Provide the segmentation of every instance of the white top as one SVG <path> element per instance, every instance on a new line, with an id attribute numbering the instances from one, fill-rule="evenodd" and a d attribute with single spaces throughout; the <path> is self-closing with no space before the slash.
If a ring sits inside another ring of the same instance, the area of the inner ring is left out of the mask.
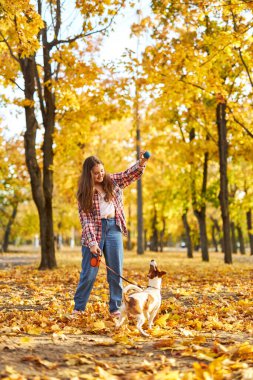
<path id="1" fill-rule="evenodd" d="M 100 193 L 100 192 L 98 193 L 99 197 L 100 213 L 101 218 L 107 218 L 109 214 L 111 217 L 115 217 L 115 209 L 114 205 L 112 201 L 107 202 L 104 198 L 105 198 L 105 193 Z"/>

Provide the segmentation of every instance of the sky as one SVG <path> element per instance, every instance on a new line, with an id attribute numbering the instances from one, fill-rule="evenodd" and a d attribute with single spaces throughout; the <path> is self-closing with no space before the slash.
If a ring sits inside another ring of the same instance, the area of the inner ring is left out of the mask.
<path id="1" fill-rule="evenodd" d="M 116 60 L 120 58 L 126 49 L 130 49 L 136 52 L 137 46 L 137 37 L 131 37 L 131 24 L 138 22 L 137 9 L 141 9 L 143 17 L 147 16 L 150 12 L 150 0 L 143 0 L 142 2 L 138 2 L 134 8 L 130 8 L 125 9 L 123 13 L 117 18 L 116 23 L 113 27 L 114 31 L 110 33 L 110 35 L 104 39 L 101 51 L 101 57 L 106 60 Z M 143 36 L 139 38 L 139 49 L 142 50 L 147 43 L 147 38 Z"/>
<path id="2" fill-rule="evenodd" d="M 140 37 L 138 40 L 136 36 L 131 37 L 131 26 L 133 23 L 138 21 L 137 9 L 141 9 L 143 18 L 150 13 L 150 0 L 138 0 L 133 8 L 129 6 L 123 9 L 119 15 L 115 19 L 115 23 L 113 24 L 108 36 L 104 36 L 103 42 L 99 54 L 99 59 L 102 62 L 119 61 L 126 49 L 130 49 L 137 52 L 137 43 L 139 52 L 141 52 L 147 44 L 148 42 L 146 37 Z M 10 107 L 0 107 L 0 116 L 3 120 L 2 125 L 6 125 L 9 130 L 5 133 L 9 136 L 22 133 L 25 123 L 24 112 L 21 108 L 8 106 Z M 7 96 L 13 97 L 13 91 L 6 90 Z M 23 95 L 19 92 L 16 96 L 18 97 Z M 67 10 L 70 14 L 74 11 Z M 73 18 L 71 14 L 69 18 Z"/>

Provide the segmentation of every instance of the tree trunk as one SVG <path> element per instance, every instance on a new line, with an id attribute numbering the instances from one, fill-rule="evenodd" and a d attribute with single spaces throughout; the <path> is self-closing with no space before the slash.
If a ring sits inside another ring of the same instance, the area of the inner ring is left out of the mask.
<path id="1" fill-rule="evenodd" d="M 144 229 L 144 251 L 147 251 L 148 246 L 147 237 L 147 229 Z"/>
<path id="2" fill-rule="evenodd" d="M 131 238 L 131 232 L 128 228 L 127 235 L 127 247 L 126 247 L 128 251 L 131 251 L 132 247 Z"/>
<path id="3" fill-rule="evenodd" d="M 212 240 L 215 251 L 216 252 L 218 252 L 218 243 L 216 239 L 215 229 L 216 230 L 214 223 L 213 225 L 212 223 Z"/>
<path id="4" fill-rule="evenodd" d="M 45 108 L 46 112 L 44 112 L 43 116 L 44 130 L 45 128 L 43 147 L 43 187 L 45 202 L 45 211 L 47 223 L 46 224 L 46 250 L 47 254 L 42 259 L 40 265 L 40 269 L 48 268 L 52 268 L 56 266 L 54 237 L 53 218 L 53 209 L 52 205 L 53 191 L 53 137 L 55 122 L 55 95 L 51 90 L 49 84 L 52 78 L 50 59 L 50 52 L 47 37 L 47 31 L 46 26 L 42 31 L 43 50 L 44 70 L 44 90 Z"/>
<path id="5" fill-rule="evenodd" d="M 154 214 L 152 224 L 152 235 L 150 245 L 150 250 L 157 252 L 158 252 L 158 238 L 157 221 L 157 212 L 155 206 L 154 208 Z"/>
<path id="6" fill-rule="evenodd" d="M 231 235 L 232 251 L 233 253 L 237 253 L 237 243 L 235 233 L 235 226 L 234 222 L 231 222 L 230 225 L 231 231 Z"/>
<path id="7" fill-rule="evenodd" d="M 219 248 L 218 246 L 218 242 L 221 246 L 221 250 L 223 250 L 223 240 L 221 236 L 221 232 L 220 227 L 218 223 L 218 220 L 211 216 L 210 219 L 211 219 L 213 223 L 212 228 L 212 234 L 213 244 L 215 248 L 215 252 L 218 252 Z M 218 234 L 218 240 L 217 242 L 215 231 L 216 230 Z"/>
<path id="8" fill-rule="evenodd" d="M 142 193 L 142 181 L 140 178 L 137 182 L 137 252 L 138 254 L 142 254 L 144 253 L 143 234 L 143 212 Z"/>
<path id="9" fill-rule="evenodd" d="M 132 248 L 131 235 L 131 204 L 129 204 L 128 211 L 128 220 L 127 237 L 127 249 L 129 252 Z"/>
<path id="10" fill-rule="evenodd" d="M 142 182 L 141 177 L 137 182 L 137 254 L 144 254 L 143 235 L 143 212 L 142 189 Z M 140 158 L 140 146 L 141 142 L 140 125 L 139 101 L 139 85 L 137 81 L 136 80 L 135 87 L 136 92 L 135 97 L 135 113 L 136 135 L 136 142 L 137 156 L 137 160 L 141 159 Z M 137 74 L 137 78 L 136 78 L 138 81 L 138 72 Z"/>
<path id="11" fill-rule="evenodd" d="M 242 230 L 240 226 L 237 226 L 236 228 L 237 230 L 239 243 L 240 245 L 240 252 L 243 256 L 245 253 L 245 248 L 243 235 Z"/>
<path id="12" fill-rule="evenodd" d="M 5 229 L 4 235 L 2 248 L 3 252 L 8 252 L 9 239 L 11 231 L 12 226 L 15 220 L 17 214 L 18 204 L 19 203 L 15 203 L 13 206 L 13 208 L 11 216 L 10 216 L 9 220 Z"/>
<path id="13" fill-rule="evenodd" d="M 246 214 L 247 222 L 247 227 L 249 239 L 250 251 L 250 255 L 253 255 L 253 237 L 252 220 L 252 212 L 250 208 L 249 212 L 248 210 Z"/>
<path id="14" fill-rule="evenodd" d="M 52 152 L 52 138 L 49 133 L 49 129 L 45 127 L 45 131 L 43 149 L 43 183 L 42 180 L 41 170 L 38 163 L 36 153 L 36 134 L 38 127 L 38 123 L 35 114 L 35 109 L 32 104 L 35 90 L 35 56 L 32 57 L 20 59 L 20 63 L 24 79 L 25 91 L 25 98 L 31 101 L 31 105 L 25 107 L 26 127 L 26 131 L 24 137 L 26 164 L 28 169 L 31 181 L 32 195 L 39 214 L 41 250 L 41 261 L 39 269 L 53 268 L 56 267 L 53 226 L 52 205 L 52 166 L 52 153 L 50 155 L 50 143 Z"/>
<path id="15" fill-rule="evenodd" d="M 220 189 L 219 198 L 221 210 L 222 219 L 223 223 L 223 232 L 224 254 L 224 259 L 225 263 L 229 264 L 233 263 L 232 262 L 231 241 L 230 236 L 230 224 L 229 213 L 228 190 L 227 165 L 227 152 L 228 148 L 227 139 L 226 121 L 225 116 L 226 104 L 222 103 L 218 103 L 216 111 L 217 117 L 218 137 L 219 154 L 220 174 Z"/>
<path id="16" fill-rule="evenodd" d="M 202 260 L 208 263 L 209 259 L 208 246 L 208 242 L 206 228 L 206 205 L 205 207 L 206 199 L 207 182 L 208 170 L 208 152 L 205 152 L 204 157 L 203 171 L 203 175 L 201 193 L 201 199 L 199 202 L 197 199 L 195 177 L 193 174 L 192 183 L 192 202 L 194 214 L 198 220 L 200 235 L 200 244 L 202 255 Z M 193 128 L 190 132 L 190 142 L 195 138 L 195 132 Z M 209 137 L 207 135 L 206 140 L 209 140 Z"/>
<path id="17" fill-rule="evenodd" d="M 194 210 L 194 213 L 197 218 L 199 226 L 200 234 L 200 244 L 202 255 L 202 260 L 206 262 L 210 261 L 209 260 L 208 245 L 207 233 L 206 228 L 206 211 L 205 207 L 202 207 L 201 210 L 202 211 Z"/>
<path id="18" fill-rule="evenodd" d="M 161 232 L 160 230 L 160 252 L 163 252 L 164 241 L 164 237 L 166 226 L 166 220 L 163 216 L 162 221 L 163 227 Z"/>
<path id="19" fill-rule="evenodd" d="M 193 258 L 193 252 L 191 236 L 191 231 L 187 218 L 187 212 L 186 210 L 182 216 L 182 219 L 185 231 L 186 240 L 187 252 L 187 257 L 189 258 Z"/>

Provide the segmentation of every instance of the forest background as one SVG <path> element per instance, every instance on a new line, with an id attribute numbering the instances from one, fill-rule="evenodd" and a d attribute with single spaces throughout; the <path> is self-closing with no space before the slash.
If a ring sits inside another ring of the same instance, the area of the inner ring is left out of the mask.
<path id="1" fill-rule="evenodd" d="M 209 261 L 209 249 L 225 251 L 225 262 L 232 262 L 231 252 L 253 253 L 252 204 L 252 183 L 253 133 L 252 128 L 253 50 L 252 21 L 253 3 L 249 1 L 178 1 L 127 2 L 123 0 L 63 2 L 59 1 L 1 1 L 0 38 L 1 114 L 0 222 L 2 250 L 7 252 L 9 243 L 37 245 L 39 236 L 42 255 L 41 267 L 55 267 L 55 242 L 60 249 L 62 244 L 79 245 L 80 230 L 75 197 L 78 179 L 84 158 L 95 154 L 103 161 L 108 172 L 122 171 L 136 160 L 136 134 L 141 138 L 141 147 L 153 152 L 143 179 L 143 229 L 144 247 L 155 251 L 177 244 L 186 245 L 189 258 L 200 247 L 203 261 Z M 137 49 L 126 49 L 119 59 L 101 60 L 100 50 L 105 42 L 110 45 L 110 36 L 117 20 L 124 12 L 135 16 L 130 20 L 132 40 Z M 130 249 L 135 248 L 137 243 L 137 189 L 133 185 L 125 190 L 125 208 L 130 232 L 125 245 Z M 17 123 L 23 126 L 18 132 L 8 112 L 17 113 Z"/>

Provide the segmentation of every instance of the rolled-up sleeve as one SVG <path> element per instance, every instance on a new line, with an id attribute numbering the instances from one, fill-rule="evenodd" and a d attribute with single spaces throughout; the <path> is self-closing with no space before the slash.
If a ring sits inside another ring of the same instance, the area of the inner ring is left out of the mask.
<path id="1" fill-rule="evenodd" d="M 126 170 L 122 172 L 111 174 L 111 178 L 115 181 L 120 188 L 124 188 L 140 178 L 144 171 L 146 164 L 140 165 L 140 161 L 138 160 L 135 164 Z"/>

